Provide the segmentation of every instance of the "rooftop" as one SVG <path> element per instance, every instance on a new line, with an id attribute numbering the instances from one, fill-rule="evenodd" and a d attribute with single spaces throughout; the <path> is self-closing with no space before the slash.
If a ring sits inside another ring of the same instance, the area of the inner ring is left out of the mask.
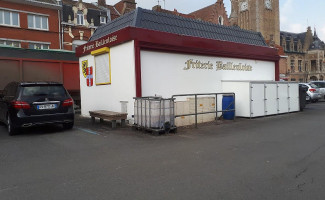
<path id="1" fill-rule="evenodd" d="M 260 46 L 267 46 L 267 45 L 261 33 L 241 29 L 237 27 L 233 27 L 218 25 L 211 23 L 193 19 L 186 18 L 166 13 L 157 12 L 140 8 L 137 9 L 125 15 L 114 20 L 107 24 L 97 28 L 92 36 L 89 41 L 93 41 L 127 27 L 133 27 L 165 32 L 181 35 L 197 37 L 231 42 L 253 45 Z"/>

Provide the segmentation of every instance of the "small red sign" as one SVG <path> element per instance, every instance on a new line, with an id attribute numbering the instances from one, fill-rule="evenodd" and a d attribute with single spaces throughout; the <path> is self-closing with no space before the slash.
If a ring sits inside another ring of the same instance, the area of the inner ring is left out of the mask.
<path id="1" fill-rule="evenodd" d="M 93 67 L 88 67 L 86 71 L 87 77 L 86 78 L 87 86 L 89 87 L 93 86 Z"/>

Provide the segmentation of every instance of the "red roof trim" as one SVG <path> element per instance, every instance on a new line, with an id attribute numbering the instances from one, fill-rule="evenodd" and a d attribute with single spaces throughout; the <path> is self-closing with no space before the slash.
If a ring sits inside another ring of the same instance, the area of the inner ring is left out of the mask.
<path id="1" fill-rule="evenodd" d="M 169 51 L 181 53 L 189 53 L 193 54 L 217 56 L 237 58 L 271 61 L 278 61 L 280 58 L 276 49 L 268 47 L 257 46 L 224 41 L 215 40 L 175 34 L 151 30 L 132 27 L 128 27 L 94 41 L 90 42 L 78 47 L 75 54 L 79 57 L 89 54 L 94 50 L 105 47 L 111 47 L 128 41 L 135 40 L 139 41 L 139 45 L 143 48 L 155 50 Z M 101 46 L 95 45 L 98 44 L 103 40 L 116 37 L 116 40 Z"/>

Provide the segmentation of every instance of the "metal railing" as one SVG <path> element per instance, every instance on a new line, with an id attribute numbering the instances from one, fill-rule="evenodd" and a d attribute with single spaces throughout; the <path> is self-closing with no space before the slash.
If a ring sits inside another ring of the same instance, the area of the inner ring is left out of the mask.
<path id="1" fill-rule="evenodd" d="M 195 113 L 190 113 L 186 114 L 178 115 L 175 114 L 175 118 L 180 117 L 191 116 L 195 115 L 195 126 L 197 129 L 198 115 L 215 113 L 216 114 L 216 118 L 217 120 L 218 116 L 217 114 L 221 112 L 223 114 L 219 117 L 222 117 L 224 113 L 229 112 L 235 112 L 235 97 L 235 93 L 202 93 L 198 94 L 183 94 L 173 95 L 172 98 L 175 99 L 177 98 L 175 97 L 195 97 Z M 215 96 L 215 111 L 203 112 L 198 113 L 198 96 Z M 218 110 L 218 95 L 229 95 L 233 96 L 233 102 L 231 102 L 225 110 Z M 234 108 L 234 109 L 229 109 L 233 104 Z"/>

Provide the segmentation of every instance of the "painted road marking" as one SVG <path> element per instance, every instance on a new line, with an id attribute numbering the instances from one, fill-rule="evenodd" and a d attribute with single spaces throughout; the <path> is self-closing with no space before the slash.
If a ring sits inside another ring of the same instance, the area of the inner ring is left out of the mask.
<path id="1" fill-rule="evenodd" d="M 91 130 L 78 127 L 74 127 L 77 129 L 85 132 L 88 133 L 95 135 L 100 135 L 100 134 L 96 132 Z"/>

